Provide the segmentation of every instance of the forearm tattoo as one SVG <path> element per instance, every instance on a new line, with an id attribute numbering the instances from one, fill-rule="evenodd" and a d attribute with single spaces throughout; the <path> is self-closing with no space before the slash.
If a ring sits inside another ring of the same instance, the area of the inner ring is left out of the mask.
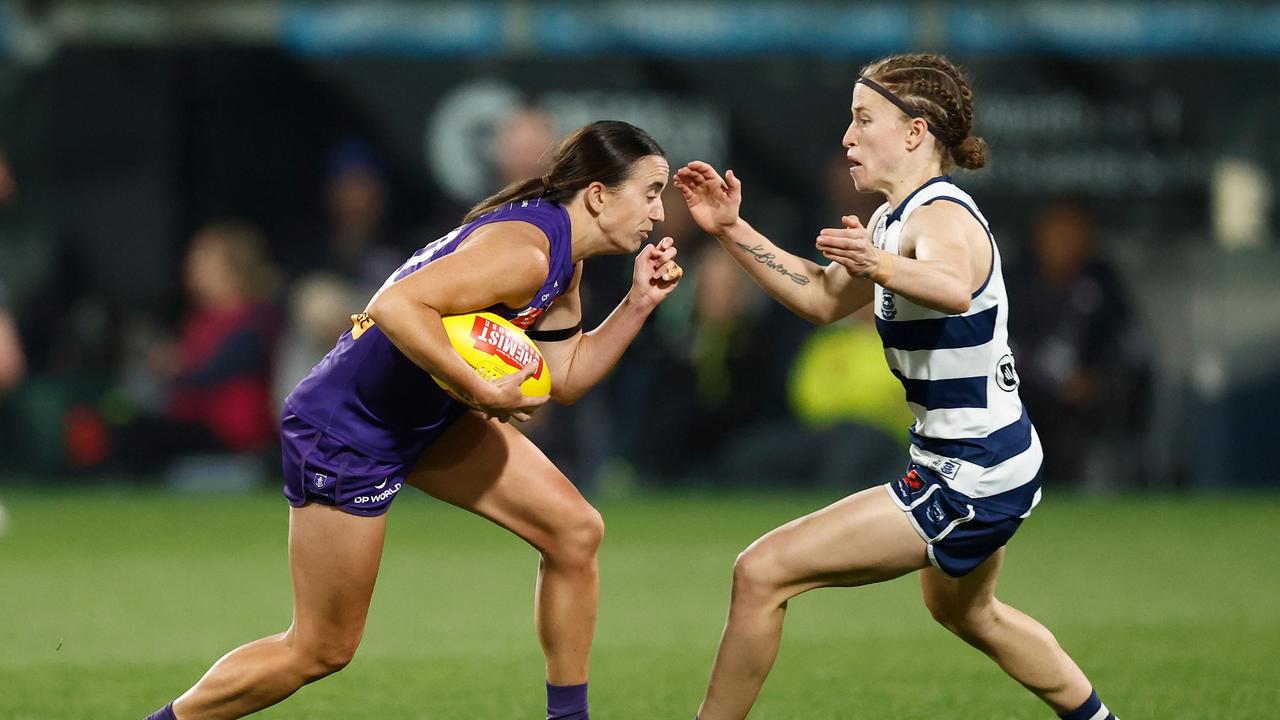
<path id="1" fill-rule="evenodd" d="M 767 251 L 762 244 L 751 247 L 739 242 L 734 243 L 745 252 L 754 257 L 756 261 L 785 276 L 798 285 L 804 286 L 810 282 L 810 278 L 802 273 L 789 271 L 783 264 L 775 260 L 777 254 Z"/>

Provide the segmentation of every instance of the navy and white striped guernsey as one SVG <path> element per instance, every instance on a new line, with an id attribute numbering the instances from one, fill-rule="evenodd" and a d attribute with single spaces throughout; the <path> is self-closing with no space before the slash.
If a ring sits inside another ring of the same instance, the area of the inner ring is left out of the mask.
<path id="1" fill-rule="evenodd" d="M 888 365 L 904 386 L 907 402 L 916 419 L 911 429 L 911 461 L 935 472 L 953 489 L 975 499 L 1002 494 L 1038 479 L 1042 458 L 1041 444 L 1017 393 L 1018 378 L 1007 339 L 1008 304 L 999 251 L 987 223 L 970 196 L 944 176 L 930 180 L 916 190 L 896 208 L 883 213 L 873 230 L 873 242 L 883 251 L 898 254 L 902 230 L 914 210 L 938 201 L 954 202 L 965 208 L 986 230 L 992 245 L 992 265 L 986 282 L 973 295 L 969 311 L 953 316 L 917 305 L 880 286 L 875 287 L 874 310 Z M 1041 497 L 1038 485 L 1025 510 L 1027 515 Z"/>

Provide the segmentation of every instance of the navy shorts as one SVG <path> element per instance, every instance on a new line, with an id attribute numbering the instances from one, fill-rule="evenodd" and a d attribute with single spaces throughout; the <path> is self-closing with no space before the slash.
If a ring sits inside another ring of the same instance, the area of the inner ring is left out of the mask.
<path id="1" fill-rule="evenodd" d="M 350 514 L 362 516 L 377 516 L 385 513 L 404 485 L 411 469 L 411 463 L 396 463 L 370 458 L 287 411 L 281 420 L 281 441 L 284 482 L 283 493 L 293 507 L 301 507 L 311 502 L 334 506 Z"/>
<path id="2" fill-rule="evenodd" d="M 1019 487 L 992 497 L 971 498 L 951 488 L 928 468 L 912 463 L 903 477 L 884 486 L 928 545 L 927 551 L 931 563 L 947 576 L 955 578 L 968 574 L 1007 543 L 1039 499 L 1040 477 Z"/>

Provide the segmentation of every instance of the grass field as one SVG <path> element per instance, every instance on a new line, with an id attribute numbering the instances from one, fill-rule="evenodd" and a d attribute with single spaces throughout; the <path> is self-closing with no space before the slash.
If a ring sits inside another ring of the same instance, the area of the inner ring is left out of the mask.
<path id="1" fill-rule="evenodd" d="M 237 644 L 284 628 L 289 621 L 290 591 L 284 553 L 286 506 L 275 494 L 203 497 L 86 491 L 43 495 L 8 492 L 9 530 L 0 541 L 0 719 L 9 720 L 140 718 L 189 686 L 217 657 Z M 1280 718 L 1280 565 L 1273 554 L 1280 536 L 1280 497 L 1253 496 L 1230 499 L 1078 499 L 1051 495 L 1012 542 L 1000 596 L 1043 620 L 1086 670 L 1123 720 L 1146 718 Z M 532 631 L 531 599 L 536 557 L 525 545 L 479 519 L 416 494 L 399 498 L 392 512 L 387 550 L 363 646 L 351 666 L 259 715 L 265 718 L 540 718 L 543 707 L 541 657 Z M 818 494 L 642 497 L 601 503 L 609 529 L 602 555 L 602 608 L 593 659 L 593 717 L 604 720 L 692 717 L 701 695 L 727 607 L 730 565 L 736 553 L 762 532 L 835 498 Z M 871 588 L 818 590 L 791 602 L 783 648 L 752 718 L 1050 718 L 1054 715 L 988 661 L 932 623 L 920 600 L 911 577 Z"/>

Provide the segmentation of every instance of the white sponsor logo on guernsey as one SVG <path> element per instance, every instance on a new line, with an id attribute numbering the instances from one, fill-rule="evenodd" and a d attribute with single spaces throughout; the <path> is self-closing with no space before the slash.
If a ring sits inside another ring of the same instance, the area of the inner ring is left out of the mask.
<path id="1" fill-rule="evenodd" d="M 381 502 L 388 499 L 399 491 L 403 483 L 397 482 L 389 488 L 380 493 L 374 495 L 360 496 L 356 497 L 352 502 L 355 504 L 367 504 Z"/>
<path id="2" fill-rule="evenodd" d="M 387 483 L 387 482 L 386 478 L 382 483 L 375 485 L 375 489 L 379 489 L 380 490 L 385 487 Z"/>

